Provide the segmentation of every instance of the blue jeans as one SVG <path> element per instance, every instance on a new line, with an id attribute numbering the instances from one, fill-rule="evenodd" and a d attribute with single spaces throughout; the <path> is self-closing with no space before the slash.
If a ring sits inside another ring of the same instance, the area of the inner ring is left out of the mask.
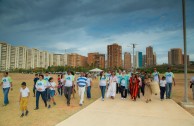
<path id="1" fill-rule="evenodd" d="M 10 87 L 6 88 L 3 88 L 4 99 L 4 103 L 5 105 L 9 104 L 8 95 Z"/>
<path id="2" fill-rule="evenodd" d="M 105 95 L 106 86 L 100 86 L 102 98 L 103 100 Z"/>
<path id="3" fill-rule="evenodd" d="M 166 86 L 166 98 L 169 99 L 171 98 L 172 85 L 172 83 L 167 83 Z"/>
<path id="4" fill-rule="evenodd" d="M 36 91 L 36 108 L 39 108 L 39 100 L 40 94 L 45 104 L 45 107 L 47 105 L 46 98 L 46 91 L 40 92 L 41 91 Z"/>
<path id="5" fill-rule="evenodd" d="M 87 98 L 91 98 L 91 86 L 88 86 L 87 89 Z"/>

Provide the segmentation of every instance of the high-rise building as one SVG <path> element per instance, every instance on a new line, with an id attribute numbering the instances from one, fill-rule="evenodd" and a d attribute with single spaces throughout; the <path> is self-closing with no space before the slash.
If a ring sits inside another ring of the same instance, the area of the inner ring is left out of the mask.
<path id="1" fill-rule="evenodd" d="M 150 46 L 146 48 L 146 66 L 152 66 L 154 62 L 153 57 L 153 47 Z"/>
<path id="2" fill-rule="evenodd" d="M 128 70 L 131 69 L 131 54 L 129 52 L 125 52 L 124 55 L 124 69 Z"/>
<path id="3" fill-rule="evenodd" d="M 179 65 L 183 64 L 182 55 L 182 49 L 180 48 L 173 48 L 173 50 L 172 48 L 168 54 L 168 58 L 170 62 L 169 61 L 170 65 Z"/>
<path id="4" fill-rule="evenodd" d="M 49 53 L 46 51 L 41 51 L 40 54 L 40 67 L 44 68 L 48 68 L 49 64 Z"/>
<path id="5" fill-rule="evenodd" d="M 26 65 L 26 69 L 31 69 L 35 68 L 34 65 L 35 67 L 35 62 L 34 64 L 35 58 L 35 53 L 34 49 L 27 49 L 27 53 L 26 56 L 27 54 Z"/>
<path id="6" fill-rule="evenodd" d="M 108 66 L 109 68 L 122 67 L 122 47 L 119 45 L 115 43 L 111 45 L 109 45 L 107 46 L 107 50 L 108 58 L 107 56 L 108 62 Z"/>
<path id="7" fill-rule="evenodd" d="M 87 57 L 80 55 L 76 53 L 71 53 L 73 54 L 69 54 L 68 57 L 68 65 L 74 67 L 82 66 L 83 67 L 87 66 Z"/>
<path id="8" fill-rule="evenodd" d="M 146 67 L 146 55 L 143 55 L 143 62 L 142 63 L 143 67 Z"/>
<path id="9" fill-rule="evenodd" d="M 19 62 L 19 47 L 17 47 L 11 46 L 11 50 L 10 59 L 10 69 L 13 69 L 11 70 L 18 68 Z"/>
<path id="10" fill-rule="evenodd" d="M 135 67 L 138 68 L 142 68 L 143 66 L 143 57 L 142 52 L 137 51 L 135 57 Z"/>
<path id="11" fill-rule="evenodd" d="M 19 48 L 19 58 L 18 67 L 24 69 L 26 68 L 26 60 L 27 56 L 26 58 L 27 54 L 26 56 L 27 52 L 27 47 L 21 46 L 17 47 Z"/>
<path id="12" fill-rule="evenodd" d="M 40 67 L 40 51 L 38 49 L 34 49 L 33 47 L 34 53 L 34 68 Z"/>
<path id="13" fill-rule="evenodd" d="M 156 65 L 157 64 L 156 60 L 157 62 L 156 57 L 156 53 L 154 51 L 153 56 L 153 65 Z"/>
<path id="14" fill-rule="evenodd" d="M 87 62 L 89 66 L 97 67 L 98 68 L 103 68 L 101 69 L 105 68 L 105 54 L 100 54 L 97 52 L 93 52 L 95 53 L 88 53 L 88 55 Z"/>
<path id="15" fill-rule="evenodd" d="M 11 45 L 3 42 L 0 42 L 0 71 L 6 71 L 10 69 L 10 57 L 11 49 Z"/>
<path id="16" fill-rule="evenodd" d="M 53 66 L 53 54 L 51 52 L 49 55 L 49 66 Z"/>
<path id="17" fill-rule="evenodd" d="M 61 55 L 63 54 L 53 54 L 53 65 L 56 66 L 61 66 Z"/>

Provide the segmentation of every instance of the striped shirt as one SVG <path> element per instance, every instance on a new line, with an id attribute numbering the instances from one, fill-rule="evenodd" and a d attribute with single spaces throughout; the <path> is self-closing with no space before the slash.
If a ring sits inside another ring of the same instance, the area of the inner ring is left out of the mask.
<path id="1" fill-rule="evenodd" d="M 86 86 L 87 82 L 87 78 L 85 77 L 79 77 L 77 80 L 78 87 L 79 86 Z"/>

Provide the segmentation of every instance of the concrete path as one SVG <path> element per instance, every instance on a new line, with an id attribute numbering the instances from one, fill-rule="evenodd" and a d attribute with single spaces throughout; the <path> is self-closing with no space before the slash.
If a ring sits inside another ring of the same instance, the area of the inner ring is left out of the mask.
<path id="1" fill-rule="evenodd" d="M 194 126 L 194 117 L 182 108 L 172 100 L 168 100 L 160 101 L 157 97 L 159 96 L 153 96 L 153 99 L 151 103 L 145 103 L 143 99 L 139 99 L 135 102 L 132 101 L 128 99 L 122 101 L 118 95 L 117 98 L 114 100 L 109 99 L 105 99 L 105 101 L 98 100 L 74 115 L 60 123 L 56 125 L 59 126 L 112 126 L 165 126 Z"/>

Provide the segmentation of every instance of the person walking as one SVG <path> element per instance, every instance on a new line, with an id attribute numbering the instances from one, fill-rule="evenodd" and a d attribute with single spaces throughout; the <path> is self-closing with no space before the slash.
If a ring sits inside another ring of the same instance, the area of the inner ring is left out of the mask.
<path id="1" fill-rule="evenodd" d="M 104 71 L 103 70 L 100 74 L 99 81 L 99 86 L 101 91 L 101 95 L 102 101 L 104 101 L 106 88 L 107 86 L 107 81 L 108 81 L 106 76 L 105 75 Z"/>
<path id="2" fill-rule="evenodd" d="M 146 101 L 146 103 L 151 102 L 151 98 L 152 92 L 150 85 L 151 84 L 151 80 L 148 74 L 147 75 L 146 73 L 144 82 L 145 84 L 145 94 L 144 94 Z"/>
<path id="3" fill-rule="evenodd" d="M 49 74 L 49 73 L 47 70 L 44 77 L 45 82 L 46 80 L 47 86 L 49 82 L 50 77 Z M 48 88 L 46 88 L 46 93 L 45 91 L 46 95 L 46 100 L 47 102 L 50 98 L 50 89 Z"/>
<path id="4" fill-rule="evenodd" d="M 36 108 L 33 110 L 38 110 L 39 108 L 39 100 L 40 94 L 44 102 L 45 106 L 46 107 L 47 107 L 46 94 L 47 83 L 44 79 L 44 75 L 39 75 L 39 79 L 36 84 L 35 87 L 36 85 Z"/>
<path id="5" fill-rule="evenodd" d="M 84 97 L 85 89 L 87 82 L 87 78 L 86 78 L 84 73 L 82 72 L 81 71 L 81 75 L 77 80 L 77 88 L 79 91 L 80 100 L 79 105 L 82 106 L 84 101 Z"/>
<path id="6" fill-rule="evenodd" d="M 90 99 L 91 99 L 91 91 L 92 83 L 92 79 L 90 75 L 91 74 L 86 74 L 87 82 L 87 87 L 86 85 L 87 93 L 87 98 Z"/>
<path id="7" fill-rule="evenodd" d="M 70 103 L 72 91 L 74 84 L 73 86 L 74 81 L 73 83 L 74 79 L 74 78 L 70 71 L 68 71 L 66 77 L 65 75 L 64 84 L 64 94 L 67 101 L 67 106 L 70 106 Z"/>
<path id="8" fill-rule="evenodd" d="M 126 99 L 127 97 L 128 90 L 129 80 L 128 82 L 129 78 L 128 75 L 127 77 L 125 70 L 124 72 L 123 70 L 122 75 L 120 79 L 120 83 L 119 81 L 120 87 L 121 99 Z"/>
<path id="9" fill-rule="evenodd" d="M 171 99 L 172 85 L 173 82 L 175 87 L 176 84 L 175 83 L 174 75 L 171 71 L 171 68 L 169 67 L 166 69 L 168 70 L 165 74 L 167 84 L 166 85 L 166 99 Z"/>
<path id="10" fill-rule="evenodd" d="M 51 108 L 51 103 L 52 101 L 53 105 L 56 105 L 55 98 L 54 100 L 55 93 L 55 89 L 57 86 L 55 82 L 54 81 L 53 77 L 50 77 L 48 81 L 48 88 L 50 89 L 49 96 L 50 94 L 50 99 L 48 100 L 49 106 L 48 104 L 48 108 Z"/>
<path id="11" fill-rule="evenodd" d="M 36 87 L 35 86 L 37 81 L 39 80 L 38 75 L 39 74 L 35 74 L 34 82 L 33 93 L 34 93 L 34 97 L 35 97 Z"/>
<path id="12" fill-rule="evenodd" d="M 118 81 L 117 76 L 116 76 L 114 71 L 113 71 L 109 80 L 110 83 L 109 84 L 107 94 L 107 98 L 110 97 L 112 98 L 110 99 L 114 99 L 116 94 L 116 84 Z"/>
<path id="13" fill-rule="evenodd" d="M 138 92 L 139 84 L 139 78 L 138 80 L 137 75 L 133 74 L 132 75 L 132 76 L 129 81 L 130 84 L 129 85 L 130 90 L 131 98 L 133 101 L 136 101 L 137 96 Z"/>
<path id="14" fill-rule="evenodd" d="M 8 96 L 10 88 L 12 90 L 13 90 L 13 86 L 11 77 L 8 76 L 8 72 L 6 72 L 2 75 L 4 76 L 1 81 L 1 85 L 3 89 L 4 98 L 4 102 L 3 106 L 7 106 L 9 103 L 9 101 Z"/>
<path id="15" fill-rule="evenodd" d="M 164 100 L 164 96 L 166 88 L 166 81 L 164 76 L 163 76 L 161 81 L 160 79 L 160 99 L 163 100 Z"/>
<path id="16" fill-rule="evenodd" d="M 116 74 L 118 82 L 116 84 L 116 94 L 120 93 L 120 83 L 119 85 L 122 74 L 122 72 L 119 68 L 119 72 Z"/>
<path id="17" fill-rule="evenodd" d="M 159 85 L 160 79 L 160 73 L 156 70 L 158 69 L 154 68 L 154 72 L 152 74 L 153 81 L 159 82 L 158 83 Z"/>
<path id="18" fill-rule="evenodd" d="M 192 76 L 190 82 L 191 86 L 190 84 L 190 88 L 192 89 L 193 97 L 193 101 L 194 99 L 194 76 Z"/>
<path id="19" fill-rule="evenodd" d="M 142 80 L 140 76 L 140 72 L 138 75 L 137 73 L 137 79 L 139 80 L 138 93 L 138 98 L 140 98 L 141 89 L 142 85 Z"/>

